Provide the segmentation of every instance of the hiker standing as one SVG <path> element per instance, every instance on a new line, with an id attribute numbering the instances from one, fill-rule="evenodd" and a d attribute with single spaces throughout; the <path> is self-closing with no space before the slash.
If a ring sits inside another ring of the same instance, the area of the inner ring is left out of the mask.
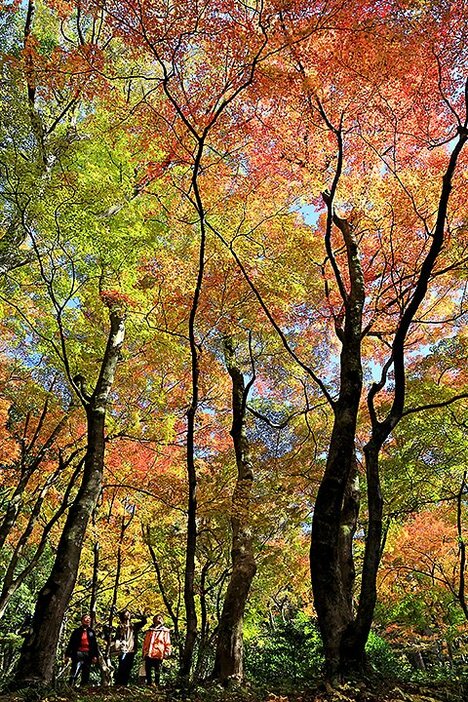
<path id="1" fill-rule="evenodd" d="M 115 634 L 114 647 L 118 652 L 118 667 L 115 679 L 115 684 L 120 685 L 127 686 L 129 682 L 131 671 L 138 646 L 138 635 L 140 631 L 146 623 L 147 619 L 144 615 L 140 615 L 137 622 L 133 623 L 131 618 L 132 616 L 129 610 L 125 610 L 119 614 L 119 624 Z"/>
<path id="2" fill-rule="evenodd" d="M 76 684 L 79 675 L 81 672 L 81 685 L 83 686 L 89 683 L 91 664 L 97 662 L 99 653 L 95 633 L 91 626 L 91 617 L 87 614 L 82 616 L 80 626 L 72 632 L 65 654 L 65 661 L 71 660 L 71 670 L 69 680 L 69 684 L 72 686 Z"/>
<path id="3" fill-rule="evenodd" d="M 171 651 L 170 634 L 169 629 L 164 626 L 164 621 L 162 615 L 158 615 L 153 618 L 153 624 L 145 633 L 143 644 L 143 655 L 145 663 L 146 685 L 152 685 L 152 672 L 154 669 L 155 684 L 159 686 L 160 678 L 160 671 L 163 660 L 170 655 Z"/>

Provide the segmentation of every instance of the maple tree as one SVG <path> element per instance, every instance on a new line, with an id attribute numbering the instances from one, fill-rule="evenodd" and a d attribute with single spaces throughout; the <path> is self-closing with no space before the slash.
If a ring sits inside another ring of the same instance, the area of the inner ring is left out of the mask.
<path id="1" fill-rule="evenodd" d="M 69 600 L 78 609 L 89 601 L 94 615 L 112 625 L 115 609 L 145 597 L 152 607 L 165 607 L 173 624 L 182 679 L 201 676 L 216 645 L 215 677 L 242 679 L 242 621 L 271 606 L 281 611 L 292 601 L 310 611 L 310 599 L 299 576 L 292 594 L 282 552 L 290 547 L 299 574 L 304 573 L 304 542 L 312 520 L 310 563 L 315 606 L 331 679 L 365 666 L 365 648 L 374 615 L 386 517 L 402 503 L 398 442 L 408 451 L 417 433 L 410 420 L 456 404 L 467 395 L 462 370 L 466 259 L 466 204 L 462 193 L 468 133 L 465 77 L 462 72 L 464 9 L 451 3 L 234 2 L 135 3 L 130 0 L 36 3 L 31 1 L 16 11 L 6 10 L 12 28 L 4 65 L 8 98 L 18 118 L 18 131 L 2 120 L 2 292 L 5 368 L 15 359 L 53 399 L 54 411 L 23 406 L 23 435 L 4 433 L 12 452 L 6 516 L 0 530 L 13 556 L 5 571 L 5 587 L 12 585 L 25 542 L 33 534 L 39 560 L 43 543 L 36 517 L 56 480 L 70 499 L 51 512 L 41 534 L 52 532 L 58 556 L 38 600 L 32 633 L 23 650 L 17 681 L 51 680 L 60 623 Z M 464 568 L 462 513 L 466 484 L 458 492 L 461 590 Z M 86 435 L 69 465 L 64 425 L 73 437 Z M 72 564 L 63 587 L 57 574 L 65 553 Z M 61 590 L 60 602 L 45 603 L 52 586 Z M 249 338 L 249 351 L 239 352 L 238 340 Z M 413 496 L 416 510 L 424 499 L 423 491 Z M 17 390 L 11 382 L 5 412 Z M 430 382 L 441 364 L 445 367 L 437 382 Z M 360 481 L 367 491 L 361 508 Z M 132 564 L 132 548 L 142 563 Z"/>
<path id="2" fill-rule="evenodd" d="M 405 103 L 402 78 L 408 88 L 407 76 L 398 77 L 399 66 L 404 65 L 408 42 L 391 31 L 393 50 L 385 54 L 385 71 L 377 70 L 382 54 L 369 54 L 364 18 L 361 46 L 353 40 L 353 55 L 336 48 L 337 64 L 332 54 L 333 39 L 319 70 L 306 61 L 302 44 L 291 49 L 292 68 L 282 67 L 288 91 L 296 73 L 303 109 L 309 117 L 305 122 L 298 106 L 304 145 L 300 157 L 283 156 L 293 164 L 313 172 L 313 130 L 321 130 L 326 140 L 330 187 L 321 193 L 328 211 L 317 229 L 324 237 L 325 298 L 340 346 L 339 384 L 323 380 L 269 307 L 272 291 L 265 292 L 231 242 L 227 241 L 253 292 L 290 353 L 323 392 L 335 415 L 325 471 L 315 502 L 311 550 L 311 566 L 315 605 L 322 633 L 329 674 L 332 678 L 363 663 L 365 646 L 372 621 L 376 597 L 376 578 L 382 542 L 382 502 L 379 473 L 380 450 L 406 411 L 406 361 L 409 343 L 416 344 L 415 330 L 437 310 L 430 297 L 427 311 L 423 308 L 429 285 L 455 264 L 443 258 L 435 267 L 450 231 L 460 227 L 460 185 L 454 194 L 451 215 L 448 209 L 456 168 L 467 139 L 466 83 L 463 75 L 447 97 L 450 62 L 463 50 L 456 37 L 451 47 L 441 45 L 439 20 L 428 7 L 428 17 L 437 28 L 432 36 L 419 18 L 411 25 L 414 38 L 419 37 L 418 28 L 425 27 L 424 57 L 417 86 L 419 96 L 427 94 L 426 111 L 435 94 L 439 101 L 434 108 L 440 122 L 434 127 L 418 110 L 410 87 Z M 376 355 L 383 371 L 370 386 L 367 401 L 370 427 L 363 448 L 366 469 L 368 521 L 358 611 L 353 612 L 353 536 L 357 527 L 358 495 L 355 488 L 357 437 L 357 424 L 363 390 L 363 365 L 367 350 L 366 338 L 375 337 L 383 343 Z M 431 166 L 439 169 L 439 194 L 433 188 L 431 205 L 417 191 Z M 406 252 L 410 236 L 418 257 L 414 268 L 399 249 L 404 241 L 393 233 L 402 226 Z M 389 75 L 395 66 L 399 108 L 382 83 L 382 73 Z M 272 129 L 265 134 L 284 150 L 283 132 L 272 117 Z M 438 286 L 438 295 L 449 302 L 452 280 Z M 333 71 L 334 90 L 328 92 L 322 76 Z M 383 202 L 372 194 L 372 182 L 385 193 Z M 373 175 L 379 163 L 384 172 L 375 179 L 366 177 L 366 170 Z M 406 21 L 395 8 L 394 20 L 404 29 Z M 285 24 L 284 30 L 293 44 L 294 30 Z M 457 21 L 456 9 L 453 17 L 444 15 L 444 21 Z M 263 136 L 256 130 L 256 151 Z M 432 51 L 432 70 L 428 72 L 427 63 Z M 432 157 L 431 149 L 439 149 L 440 157 Z M 416 155 L 424 165 L 419 172 Z M 375 98 L 369 103 L 369 90 L 373 91 Z M 412 71 L 419 65 L 412 57 Z M 363 179 L 366 183 L 367 197 L 363 193 Z M 412 211 L 409 221 L 402 218 Z M 348 74 L 356 78 L 349 83 Z"/>

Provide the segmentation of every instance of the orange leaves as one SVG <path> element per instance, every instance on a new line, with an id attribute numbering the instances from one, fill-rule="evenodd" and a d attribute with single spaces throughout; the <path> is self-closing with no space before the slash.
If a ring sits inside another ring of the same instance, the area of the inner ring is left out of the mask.
<path id="1" fill-rule="evenodd" d="M 397 632 L 404 626 L 409 626 L 413 631 L 418 631 L 418 626 L 425 629 L 429 623 L 443 631 L 447 626 L 463 618 L 460 609 L 458 615 L 453 613 L 452 608 L 458 608 L 457 597 L 459 586 L 459 550 L 455 515 L 449 512 L 454 507 L 447 504 L 439 506 L 437 510 L 423 511 L 410 518 L 400 526 L 394 526 L 389 535 L 382 563 L 379 590 L 381 599 L 387 608 L 393 608 L 396 613 L 396 621 L 392 628 Z M 415 621 L 411 622 L 411 612 L 416 613 L 421 607 L 424 614 L 420 622 Z"/>
<path id="2" fill-rule="evenodd" d="M 11 404 L 6 398 L 0 398 L 0 462 L 3 464 L 14 462 L 19 458 L 20 452 L 20 447 L 18 442 L 8 429 L 9 419 L 9 412 L 11 408 Z"/>
<path id="3" fill-rule="evenodd" d="M 121 292 L 117 290 L 101 290 L 100 295 L 101 299 L 106 306 L 110 309 L 116 307 L 123 308 L 134 307 L 138 304 L 129 295 Z"/>
<path id="4" fill-rule="evenodd" d="M 75 3 L 71 0 L 47 0 L 47 4 L 54 9 L 58 16 L 63 19 L 68 18 L 72 13 L 74 9 Z"/>

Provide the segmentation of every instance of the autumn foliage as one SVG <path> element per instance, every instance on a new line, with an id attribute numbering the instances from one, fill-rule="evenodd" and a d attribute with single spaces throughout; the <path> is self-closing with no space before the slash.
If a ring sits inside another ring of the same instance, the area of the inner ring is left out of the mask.
<path id="1" fill-rule="evenodd" d="M 466 327 L 468 82 L 466 72 L 467 10 L 464 2 L 252 0 L 167 2 L 31 0 L 2 6 L 2 95 L 8 111 L 0 117 L 0 306 L 0 506 L 1 573 L 0 616 L 4 630 L 20 628 L 26 615 L 34 615 L 17 674 L 19 684 L 52 679 L 56 649 L 76 615 L 90 609 L 99 628 L 114 626 L 117 609 L 164 611 L 172 630 L 181 680 L 204 679 L 214 670 L 220 680 L 243 678 L 243 630 L 248 645 L 269 621 L 317 617 L 329 679 L 368 671 L 365 651 L 371 628 L 404 653 L 405 641 L 444 641 L 444 650 L 466 634 L 468 611 L 466 589 Z M 59 603 L 46 598 L 67 562 L 70 593 Z M 38 642 L 46 621 L 51 632 L 48 652 Z"/>

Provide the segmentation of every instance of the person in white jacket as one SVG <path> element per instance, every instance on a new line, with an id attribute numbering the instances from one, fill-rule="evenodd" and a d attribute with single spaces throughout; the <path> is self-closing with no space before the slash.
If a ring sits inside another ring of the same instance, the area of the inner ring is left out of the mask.
<path id="1" fill-rule="evenodd" d="M 115 684 L 119 686 L 128 686 L 135 656 L 138 649 L 138 634 L 146 623 L 147 619 L 145 615 L 137 615 L 137 620 L 134 624 L 132 621 L 132 615 L 129 610 L 124 610 L 119 615 L 119 625 L 116 630 L 114 642 L 114 647 L 118 652 L 118 667 L 115 680 Z"/>

